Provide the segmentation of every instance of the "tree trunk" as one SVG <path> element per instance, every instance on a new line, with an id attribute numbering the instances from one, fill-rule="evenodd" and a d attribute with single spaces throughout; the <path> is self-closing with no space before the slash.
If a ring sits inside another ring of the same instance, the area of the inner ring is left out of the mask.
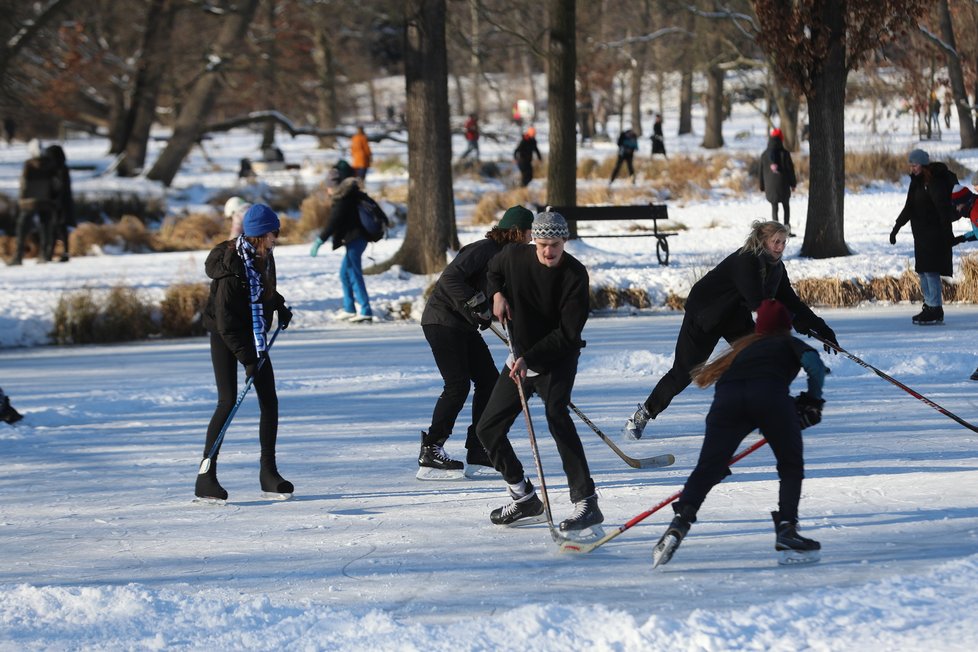
<path id="1" fill-rule="evenodd" d="M 785 149 L 791 152 L 797 152 L 800 148 L 798 124 L 799 101 L 797 95 L 785 86 L 773 79 L 775 101 L 780 118 L 780 125 L 784 138 L 783 142 Z"/>
<path id="2" fill-rule="evenodd" d="M 711 65 L 707 70 L 707 87 L 705 127 L 704 137 L 701 146 L 707 149 L 718 149 L 723 147 L 724 141 L 722 133 L 723 111 L 723 89 L 725 72 L 719 65 Z"/>
<path id="3" fill-rule="evenodd" d="M 316 48 L 311 52 L 319 83 L 316 86 L 318 126 L 323 129 L 335 129 L 338 124 L 338 106 L 335 61 L 332 46 L 332 37 L 329 31 L 333 18 L 333 10 L 329 4 L 318 4 L 314 10 Z M 323 149 L 331 149 L 336 143 L 336 137 L 331 135 L 318 137 L 319 147 Z"/>
<path id="4" fill-rule="evenodd" d="M 238 12 L 229 12 L 224 19 L 204 68 L 192 86 L 181 108 L 175 123 L 173 133 L 166 147 L 147 175 L 148 179 L 161 181 L 164 185 L 169 186 L 185 158 L 200 137 L 200 127 L 210 113 L 219 91 L 220 77 L 226 62 L 239 52 L 260 0 L 241 0 Z"/>
<path id="5" fill-rule="evenodd" d="M 276 100 L 278 92 L 276 81 L 278 75 L 277 64 L 276 32 L 275 27 L 276 0 L 264 0 L 267 12 L 266 17 L 269 36 L 265 39 L 262 72 L 266 106 L 261 108 L 273 110 L 277 108 Z M 275 146 L 275 136 L 276 122 L 267 120 L 262 130 L 262 140 L 260 148 L 263 152 Z"/>
<path id="6" fill-rule="evenodd" d="M 956 53 L 955 38 L 947 0 L 940 0 L 938 9 L 942 39 L 955 53 L 946 52 L 946 57 L 951 90 L 957 110 L 961 139 L 961 149 L 971 149 L 978 146 L 975 128 L 971 118 L 971 112 L 968 100 L 960 58 Z"/>
<path id="7" fill-rule="evenodd" d="M 693 92 L 693 77 L 692 70 L 686 68 L 687 64 L 684 61 L 684 68 L 681 74 L 678 135 L 682 135 L 692 133 L 692 114 Z"/>
<path id="8" fill-rule="evenodd" d="M 800 255 L 818 259 L 851 255 L 844 239 L 845 144 L 844 129 L 844 107 L 847 75 L 844 14 L 844 0 L 829 0 L 824 10 L 823 21 L 830 29 L 830 40 L 827 55 L 820 69 L 813 75 L 812 84 L 813 90 L 808 96 L 810 123 L 810 185 L 808 209 L 804 240 Z"/>
<path id="9" fill-rule="evenodd" d="M 446 263 L 446 250 L 458 246 L 456 231 L 452 187 L 450 128 L 448 110 L 448 70 L 445 35 L 446 0 L 406 0 L 405 5 L 405 44 L 406 116 L 408 132 L 408 210 L 407 228 L 402 246 L 392 259 L 378 266 L 378 271 L 399 263 L 405 271 L 417 274 L 433 274 L 442 270 Z"/>
<path id="10" fill-rule="evenodd" d="M 576 41 L 576 10 L 574 0 L 548 0 L 548 19 L 549 25 L 547 78 L 548 82 L 548 109 L 550 133 L 549 144 L 547 203 L 553 205 L 576 206 L 576 140 L 575 117 Z"/>
<path id="11" fill-rule="evenodd" d="M 470 64 L 472 77 L 471 84 L 473 113 L 483 118 L 482 95 L 482 72 L 480 20 L 479 15 L 479 0 L 470 0 L 471 44 Z"/>

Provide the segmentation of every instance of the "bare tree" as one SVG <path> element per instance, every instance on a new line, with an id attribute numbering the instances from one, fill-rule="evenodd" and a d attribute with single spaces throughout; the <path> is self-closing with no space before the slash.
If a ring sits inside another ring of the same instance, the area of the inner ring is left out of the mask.
<path id="1" fill-rule="evenodd" d="M 576 205 L 576 129 L 575 121 L 576 35 L 576 12 L 574 0 L 548 0 L 548 53 L 547 62 L 548 110 L 550 134 L 549 148 L 547 200 L 548 204 L 571 206 Z"/>
<path id="2" fill-rule="evenodd" d="M 966 91 L 962 61 L 957 49 L 956 42 L 948 0 L 939 0 L 936 8 L 940 30 L 940 39 L 927 31 L 923 32 L 943 51 L 946 59 L 951 90 L 957 112 L 961 137 L 961 149 L 970 149 L 978 147 L 978 136 L 971 116 L 972 112 Z"/>

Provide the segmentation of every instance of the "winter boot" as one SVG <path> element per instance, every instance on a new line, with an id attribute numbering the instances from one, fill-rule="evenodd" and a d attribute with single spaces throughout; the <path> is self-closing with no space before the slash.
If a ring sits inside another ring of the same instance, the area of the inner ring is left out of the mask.
<path id="1" fill-rule="evenodd" d="M 583 530 L 601 524 L 604 520 L 603 515 L 599 508 L 596 493 L 575 503 L 575 511 L 573 515 L 560 523 L 559 528 L 561 532 L 576 531 Z"/>
<path id="2" fill-rule="evenodd" d="M 696 522 L 695 512 L 688 504 L 675 509 L 676 515 L 653 549 L 653 568 L 668 563 L 688 532 L 692 523 Z"/>
<path id="3" fill-rule="evenodd" d="M 912 317 L 912 323 L 919 324 L 921 319 L 928 315 L 930 308 L 926 303 L 924 303 L 921 312 L 917 314 Z"/>
<path id="4" fill-rule="evenodd" d="M 798 531 L 798 524 L 797 519 L 791 520 L 783 520 L 778 511 L 772 511 L 771 515 L 775 525 L 776 535 L 775 549 L 782 553 L 779 563 L 783 565 L 814 562 L 820 559 L 820 542 L 801 536 Z"/>
<path id="5" fill-rule="evenodd" d="M 926 306 L 923 315 L 915 322 L 919 325 L 939 325 L 944 323 L 944 315 L 942 306 L 934 306 L 936 307 Z"/>
<path id="6" fill-rule="evenodd" d="M 643 404 L 639 404 L 635 412 L 627 421 L 623 429 L 623 433 L 626 438 L 632 440 L 637 440 L 641 439 L 645 428 L 648 422 L 653 419 Z"/>
<path id="7" fill-rule="evenodd" d="M 521 483 L 509 486 L 509 493 L 513 502 L 503 507 L 493 510 L 490 515 L 490 519 L 493 524 L 510 526 L 520 524 L 536 523 L 543 520 L 544 506 L 541 500 L 537 497 L 534 487 L 528 479 L 524 479 Z"/>
<path id="8" fill-rule="evenodd" d="M 260 464 L 260 484 L 263 492 L 269 494 L 291 495 L 294 491 L 294 485 L 290 482 L 284 479 L 278 472 L 275 457 L 262 457 Z"/>
<path id="9" fill-rule="evenodd" d="M 5 393 L 0 388 L 0 421 L 12 424 L 19 421 L 24 417 L 14 409 Z"/>
<path id="10" fill-rule="evenodd" d="M 207 470 L 203 473 L 198 473 L 195 486 L 195 495 L 200 499 L 220 501 L 226 501 L 228 497 L 228 493 L 219 483 L 216 476 L 216 459 L 211 459 Z"/>

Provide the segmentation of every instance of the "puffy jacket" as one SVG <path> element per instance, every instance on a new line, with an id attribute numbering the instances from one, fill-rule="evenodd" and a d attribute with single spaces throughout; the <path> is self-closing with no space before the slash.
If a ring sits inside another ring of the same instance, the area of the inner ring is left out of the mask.
<path id="1" fill-rule="evenodd" d="M 919 273 L 937 273 L 943 276 L 953 276 L 953 270 L 951 249 L 953 237 L 951 223 L 959 217 L 952 206 L 950 196 L 957 179 L 944 163 L 934 162 L 927 165 L 925 171 L 918 175 L 912 176 L 905 205 L 895 223 L 896 231 L 909 221 L 914 239 L 915 271 Z"/>
<path id="2" fill-rule="evenodd" d="M 366 234 L 360 222 L 358 210 L 358 205 L 361 199 L 367 196 L 360 188 L 358 181 L 354 176 L 343 180 L 333 192 L 330 214 L 324 227 L 318 237 L 324 242 L 332 237 L 332 246 L 334 250 L 348 243 L 360 238 L 366 238 Z"/>

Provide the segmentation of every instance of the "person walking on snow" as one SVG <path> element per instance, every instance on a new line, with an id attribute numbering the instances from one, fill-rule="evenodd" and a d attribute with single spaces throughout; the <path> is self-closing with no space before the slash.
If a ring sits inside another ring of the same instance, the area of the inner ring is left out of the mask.
<path id="1" fill-rule="evenodd" d="M 211 451 L 236 402 L 238 365 L 244 366 L 246 378 L 253 379 L 260 409 L 259 436 L 261 451 L 259 480 L 263 492 L 292 495 L 294 486 L 279 474 L 276 459 L 276 446 L 279 416 L 273 366 L 268 354 L 268 333 L 273 313 L 277 314 L 279 327 L 287 328 L 293 315 L 277 289 L 275 263 L 273 253 L 281 224 L 276 213 L 266 205 L 256 203 L 244 214 L 243 233 L 235 239 L 222 242 L 209 253 L 204 268 L 211 281 L 209 297 L 203 316 L 203 324 L 210 333 L 211 359 L 218 391 L 218 403 L 208 426 L 203 457 L 211 456 L 207 472 L 197 474 L 195 493 L 198 498 L 226 500 L 228 495 L 216 477 L 217 460 L 220 448 L 211 455 Z"/>
<path id="2" fill-rule="evenodd" d="M 652 147 L 652 157 L 656 154 L 662 154 L 664 158 L 667 158 L 664 142 L 664 138 L 662 124 L 662 118 L 661 114 L 656 114 L 653 126 L 653 133 L 651 137 Z"/>
<path id="3" fill-rule="evenodd" d="M 730 255 L 693 285 L 687 298 L 683 320 L 677 340 L 672 368 L 661 378 L 650 394 L 627 421 L 623 430 L 627 439 L 640 439 L 648 422 L 667 408 L 673 398 L 690 385 L 692 369 L 707 360 L 721 338 L 730 343 L 754 331 L 754 325 L 751 312 L 757 310 L 763 300 L 773 298 L 783 303 L 794 316 L 794 327 L 799 333 L 817 336 L 837 346 L 838 342 L 832 329 L 800 300 L 792 288 L 782 260 L 787 237 L 787 227 L 775 221 L 755 221 L 743 247 Z M 825 345 L 826 352 L 836 352 L 830 346 Z"/>
<path id="4" fill-rule="evenodd" d="M 430 426 L 422 435 L 418 479 L 437 479 L 459 477 L 463 467 L 462 462 L 449 458 L 443 447 L 468 396 L 470 385 L 474 385 L 472 404 L 472 420 L 466 435 L 466 463 L 471 467 L 493 467 L 476 433 L 476 427 L 499 375 L 498 370 L 488 346 L 479 332 L 491 324 L 491 304 L 487 298 L 487 266 L 505 245 L 512 243 L 529 244 L 533 217 L 532 212 L 521 206 L 513 206 L 506 211 L 496 227 L 492 228 L 483 239 L 463 247 L 442 273 L 425 305 L 420 324 L 444 383 L 443 390 L 435 403 Z"/>
<path id="5" fill-rule="evenodd" d="M 533 180 L 533 155 L 535 154 L 538 160 L 543 161 L 535 137 L 535 128 L 530 126 L 523 135 L 520 142 L 514 152 L 514 157 L 521 175 L 521 184 L 524 188 Z"/>
<path id="6" fill-rule="evenodd" d="M 473 113 L 469 115 L 464 126 L 464 135 L 467 142 L 467 147 L 460 159 L 466 159 L 470 154 L 474 153 L 477 162 L 480 156 L 479 149 L 479 139 L 480 135 L 479 131 L 478 118 L 477 114 Z"/>
<path id="7" fill-rule="evenodd" d="M 363 126 L 358 126 L 355 134 L 351 139 L 351 161 L 352 167 L 357 178 L 364 184 L 367 172 L 372 160 L 372 152 Z"/>
<path id="8" fill-rule="evenodd" d="M 617 177 L 623 162 L 627 165 L 628 173 L 631 178 L 633 183 L 635 182 L 635 174 L 633 164 L 633 157 L 638 148 L 638 137 L 633 129 L 630 127 L 621 133 L 617 141 L 618 149 L 618 157 L 609 182 L 609 187 Z"/>
<path id="9" fill-rule="evenodd" d="M 488 263 L 487 294 L 492 300 L 493 314 L 508 330 L 513 351 L 497 381 L 477 427 L 477 434 L 494 465 L 507 484 L 511 503 L 492 511 L 489 518 L 493 524 L 511 525 L 519 521 L 533 522 L 543 515 L 544 507 L 506 435 L 523 408 L 516 382 L 522 382 L 526 398 L 537 392 L 544 401 L 548 427 L 557 447 L 568 482 L 570 498 L 575 507 L 573 515 L 560 523 L 560 531 L 580 531 L 604 522 L 583 445 L 568 411 L 581 349 L 586 343 L 580 338 L 589 312 L 589 278 L 585 266 L 563 249 L 570 234 L 566 221 L 560 214 L 548 211 L 536 215 L 532 225 L 533 245 L 509 244 Z"/>
<path id="10" fill-rule="evenodd" d="M 788 309 L 778 301 L 766 299 L 758 307 L 755 333 L 735 341 L 730 349 L 713 361 L 694 370 L 693 379 L 700 388 L 716 383 L 715 395 L 706 420 L 706 431 L 698 461 L 673 507 L 675 517 L 654 548 L 652 561 L 657 566 L 668 562 L 696 519 L 697 512 L 712 488 L 726 477 L 730 460 L 745 437 L 757 427 L 767 440 L 775 456 L 780 483 L 778 510 L 771 513 L 776 533 L 775 549 L 785 553 L 785 562 L 817 562 L 820 543 L 798 534 L 798 509 L 804 472 L 802 428 L 820 423 L 823 405 L 822 392 L 825 368 L 816 350 L 790 334 L 792 319 Z M 807 374 L 807 390 L 794 399 L 790 396 L 790 384 L 803 366 Z"/>
<path id="11" fill-rule="evenodd" d="M 953 276 L 951 244 L 954 238 L 951 223 L 959 217 L 951 204 L 951 195 L 958 178 L 943 163 L 930 161 L 928 153 L 920 148 L 909 153 L 910 175 L 911 179 L 905 204 L 895 223 L 889 237 L 890 244 L 895 245 L 898 232 L 906 223 L 910 223 L 914 241 L 915 270 L 919 277 L 924 302 L 921 312 L 912 317 L 912 323 L 920 325 L 943 324 L 944 316 L 942 304 L 942 276 Z"/>
<path id="12" fill-rule="evenodd" d="M 761 191 L 765 193 L 766 198 L 770 202 L 772 211 L 772 221 L 778 222 L 778 203 L 783 207 L 784 223 L 790 234 L 790 197 L 797 184 L 795 171 L 790 153 L 783 147 L 783 134 L 780 129 L 776 128 L 771 131 L 767 148 L 762 154 L 759 161 L 760 171 L 759 178 Z"/>

